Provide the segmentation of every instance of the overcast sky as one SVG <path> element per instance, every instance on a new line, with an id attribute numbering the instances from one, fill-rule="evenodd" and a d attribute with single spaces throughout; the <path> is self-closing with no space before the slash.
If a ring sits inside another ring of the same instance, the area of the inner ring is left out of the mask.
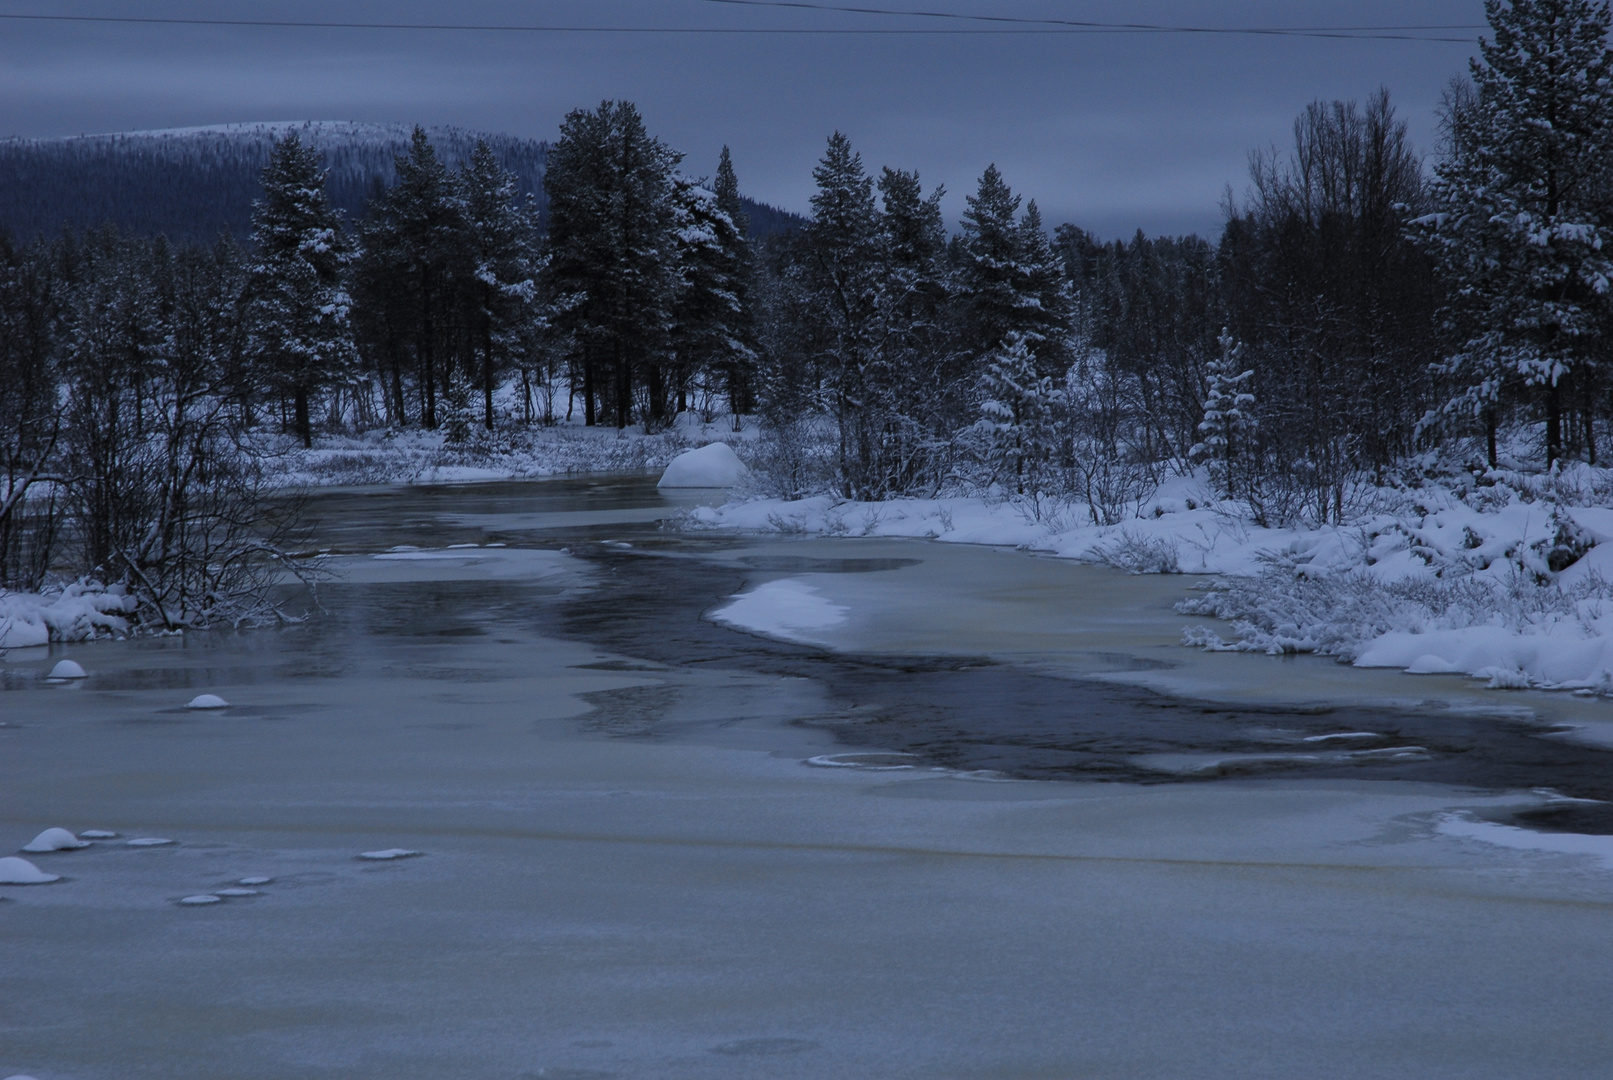
<path id="1" fill-rule="evenodd" d="M 1451 43 L 1184 34 L 719 35 L 150 26 L 0 20 L 0 134 L 44 136 L 259 120 L 324 119 L 451 124 L 551 139 L 565 111 L 615 97 L 636 101 L 654 134 L 685 153 L 689 172 L 709 174 L 722 144 L 729 144 L 746 194 L 793 210 L 806 211 L 813 167 L 831 130 L 845 130 L 873 172 L 881 165 L 918 169 L 926 185 L 946 184 L 950 219 L 987 164 L 995 161 L 1015 190 L 1038 200 L 1048 225 L 1072 221 L 1103 235 L 1217 230 L 1225 188 L 1243 191 L 1249 149 L 1288 141 L 1293 116 L 1313 99 L 1358 98 L 1387 85 L 1419 148 L 1431 149 L 1439 92 L 1474 52 L 1475 30 L 1423 32 L 1466 40 Z M 0 13 L 589 26 L 838 29 L 963 29 L 984 24 L 745 6 L 708 0 L 458 0 L 454 4 L 390 0 L 298 0 L 116 3 L 99 0 L 0 0 Z M 1228 27 L 1482 25 L 1482 0 L 1284 0 L 843 0 L 858 6 L 1042 18 Z"/>

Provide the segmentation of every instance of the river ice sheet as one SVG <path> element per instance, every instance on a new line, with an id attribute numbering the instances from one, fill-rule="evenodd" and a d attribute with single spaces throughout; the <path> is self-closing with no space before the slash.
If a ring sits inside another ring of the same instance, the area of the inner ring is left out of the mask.
<path id="1" fill-rule="evenodd" d="M 1182 785 L 981 782 L 945 771 L 807 767 L 809 758 L 845 753 L 821 731 L 790 723 L 834 708 L 815 680 L 722 665 L 652 663 L 537 632 L 533 613 L 605 576 L 547 553 L 526 576 L 442 560 L 372 561 L 361 551 L 351 564 L 390 567 L 331 588 L 332 618 L 286 633 L 153 639 L 76 647 L 95 675 L 78 690 L 25 681 L 0 695 L 0 849 L 59 824 L 176 841 L 142 849 L 114 843 L 47 857 L 64 882 L 0 891 L 0 1073 L 82 1078 L 655 1076 L 660 1077 L 1602 1077 L 1613 1049 L 1604 1006 L 1613 994 L 1613 876 L 1596 857 L 1522 850 L 1450 833 L 1449 824 L 1533 797 L 1417 784 L 1293 780 Z M 849 616 L 834 632 L 865 634 L 880 613 L 849 594 L 896 587 L 895 573 L 813 579 Z M 259 895 L 185 907 L 179 902 L 264 878 Z M 199 686 L 228 697 L 228 713 L 184 710 Z M 354 854 L 396 847 L 430 856 L 368 863 Z M 975 550 L 977 578 L 1009 555 Z M 7 665 L 48 668 L 50 657 L 13 654 Z M 1026 657 L 1058 652 L 1026 636 Z"/>

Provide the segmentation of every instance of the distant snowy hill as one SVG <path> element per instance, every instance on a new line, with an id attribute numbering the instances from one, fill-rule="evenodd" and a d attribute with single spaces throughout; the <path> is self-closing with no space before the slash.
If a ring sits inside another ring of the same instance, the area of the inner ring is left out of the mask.
<path id="1" fill-rule="evenodd" d="M 226 231 L 243 240 L 249 232 L 252 202 L 260 196 L 259 175 L 274 141 L 292 129 L 324 153 L 331 199 L 353 222 L 363 218 L 368 197 L 380 186 L 392 182 L 394 157 L 407 151 L 412 126 L 329 121 L 264 122 L 58 138 L 0 140 L 0 227 L 22 240 L 67 229 L 80 231 L 108 222 L 144 234 L 164 234 L 175 240 L 209 242 Z M 486 140 L 517 180 L 521 193 L 542 203 L 542 180 L 547 144 L 542 141 L 452 127 L 426 129 L 440 156 L 452 165 L 465 159 L 479 137 Z M 746 200 L 754 235 L 787 230 L 803 223 L 797 216 Z"/>

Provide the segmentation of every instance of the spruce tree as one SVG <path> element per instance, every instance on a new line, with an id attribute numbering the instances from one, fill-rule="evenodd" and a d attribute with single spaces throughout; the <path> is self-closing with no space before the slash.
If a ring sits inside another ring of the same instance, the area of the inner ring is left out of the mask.
<path id="1" fill-rule="evenodd" d="M 881 319 L 882 267 L 880 248 L 880 216 L 874 201 L 873 183 L 844 133 L 834 132 L 813 176 L 818 188 L 810 200 L 814 214 L 802 240 L 805 251 L 804 282 L 819 324 L 816 336 L 823 369 L 822 404 L 838 426 L 837 471 L 842 495 L 857 498 L 868 490 L 871 452 L 867 420 L 867 374 L 882 339 Z"/>
<path id="2" fill-rule="evenodd" d="M 712 188 L 718 209 L 732 225 L 732 230 L 720 230 L 719 239 L 726 278 L 735 299 L 735 308 L 729 326 L 729 342 L 717 359 L 718 368 L 722 371 L 731 413 L 736 429 L 742 414 L 754 411 L 759 343 L 751 294 L 756 267 L 749 237 L 749 221 L 741 199 L 729 149 L 726 144 L 722 149 Z"/>
<path id="3" fill-rule="evenodd" d="M 250 275 L 248 312 L 248 352 L 262 364 L 271 382 L 293 398 L 295 431 L 305 446 L 311 446 L 310 397 L 349 372 L 355 359 L 349 316 L 351 305 L 343 280 L 350 253 L 338 217 L 325 196 L 324 175 L 317 153 L 291 132 L 275 146 L 263 175 L 263 195 L 253 213 L 253 236 L 257 251 Z"/>
<path id="4" fill-rule="evenodd" d="M 1490 427 L 1493 465 L 1495 414 L 1514 389 L 1535 400 L 1545 415 L 1545 454 L 1549 465 L 1564 453 L 1563 415 L 1576 397 L 1587 403 L 1600 380 L 1613 260 L 1613 208 L 1609 204 L 1609 160 L 1613 153 L 1613 55 L 1608 51 L 1609 6 L 1589 0 L 1486 0 L 1486 12 L 1495 40 L 1480 40 L 1480 57 L 1471 62 L 1472 95 L 1459 95 L 1447 115 L 1448 153 L 1436 170 L 1437 213 L 1420 222 L 1453 296 L 1446 318 L 1456 340 L 1442 367 L 1459 391 L 1446 408 L 1480 415 Z"/>
<path id="5" fill-rule="evenodd" d="M 371 201 L 371 216 L 363 234 L 365 291 L 385 297 L 399 324 L 391 328 L 414 356 L 422 425 L 431 429 L 437 428 L 439 383 L 446 388 L 453 378 L 451 331 L 454 280 L 466 255 L 464 244 L 463 203 L 452 175 L 438 158 L 423 128 L 414 128 L 409 153 L 395 159 L 396 182 Z"/>
<path id="6" fill-rule="evenodd" d="M 966 198 L 957 289 L 963 308 L 965 349 L 979 359 L 995 351 L 1013 332 L 1022 335 L 1042 374 L 1060 376 L 1070 363 L 1067 341 L 1074 307 L 1061 264 L 1052 250 L 1033 202 L 1022 219 L 1016 218 L 1021 202 L 1004 181 L 994 164 L 983 173 L 975 194 Z"/>
<path id="7" fill-rule="evenodd" d="M 1219 494 L 1228 497 L 1252 493 L 1248 489 L 1253 480 L 1250 464 L 1253 459 L 1255 426 L 1255 398 L 1251 391 L 1254 370 L 1243 367 L 1243 346 L 1224 330 L 1219 339 L 1220 355 L 1207 366 L 1207 389 L 1203 404 L 1203 418 L 1198 427 L 1200 439 L 1189 451 L 1190 460 L 1208 465 L 1212 484 Z"/>
<path id="8" fill-rule="evenodd" d="M 602 413 L 622 428 L 632 421 L 635 390 L 642 384 L 648 404 L 647 422 L 662 421 L 666 398 L 665 362 L 670 348 L 671 310 L 679 283 L 675 238 L 674 172 L 682 156 L 649 135 L 635 106 L 625 101 L 605 101 L 595 110 L 575 110 L 564 119 L 560 138 L 550 150 L 544 180 L 547 197 L 547 280 L 557 306 L 556 325 L 570 340 L 574 364 L 582 371 L 586 422 L 593 425 Z M 608 382 L 603 411 L 595 403 Z"/>
<path id="9" fill-rule="evenodd" d="M 523 343 L 522 329 L 537 317 L 538 294 L 536 285 L 535 222 L 517 200 L 516 178 L 501 166 L 485 140 L 478 140 L 468 161 L 462 166 L 458 179 L 469 262 L 463 283 L 473 348 L 477 351 L 484 427 L 491 432 L 495 425 L 493 401 L 495 384 L 502 368 Z"/>
<path id="10" fill-rule="evenodd" d="M 1026 335 L 1010 330 L 999 348 L 987 355 L 981 380 L 981 419 L 979 427 L 987 437 L 988 456 L 993 476 L 1016 495 L 1036 497 L 1047 493 L 1058 447 L 1058 393 L 1050 379 L 1039 374 Z"/>

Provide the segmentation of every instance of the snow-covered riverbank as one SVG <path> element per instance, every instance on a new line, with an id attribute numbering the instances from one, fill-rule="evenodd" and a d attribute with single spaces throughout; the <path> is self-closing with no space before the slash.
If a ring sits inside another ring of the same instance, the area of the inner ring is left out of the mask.
<path id="1" fill-rule="evenodd" d="M 1215 501 L 1201 477 L 1172 479 L 1119 525 L 1094 525 L 1084 504 L 1033 508 L 1021 501 L 965 497 L 856 503 L 825 496 L 801 500 L 758 498 L 690 512 L 693 527 L 808 535 L 930 538 L 942 542 L 1005 545 L 1059 557 L 1098 562 L 1136 573 L 1182 573 L 1214 576 L 1180 611 L 1231 621 L 1231 641 L 1206 628 L 1190 628 L 1184 642 L 1213 650 L 1320 653 L 1365 666 L 1393 667 L 1415 673 L 1465 673 L 1498 688 L 1531 687 L 1607 694 L 1613 686 L 1613 551 L 1613 472 L 1579 467 L 1549 478 L 1495 472 L 1472 484 L 1377 490 L 1353 523 L 1342 526 L 1263 528 L 1252 525 L 1233 506 Z"/>

